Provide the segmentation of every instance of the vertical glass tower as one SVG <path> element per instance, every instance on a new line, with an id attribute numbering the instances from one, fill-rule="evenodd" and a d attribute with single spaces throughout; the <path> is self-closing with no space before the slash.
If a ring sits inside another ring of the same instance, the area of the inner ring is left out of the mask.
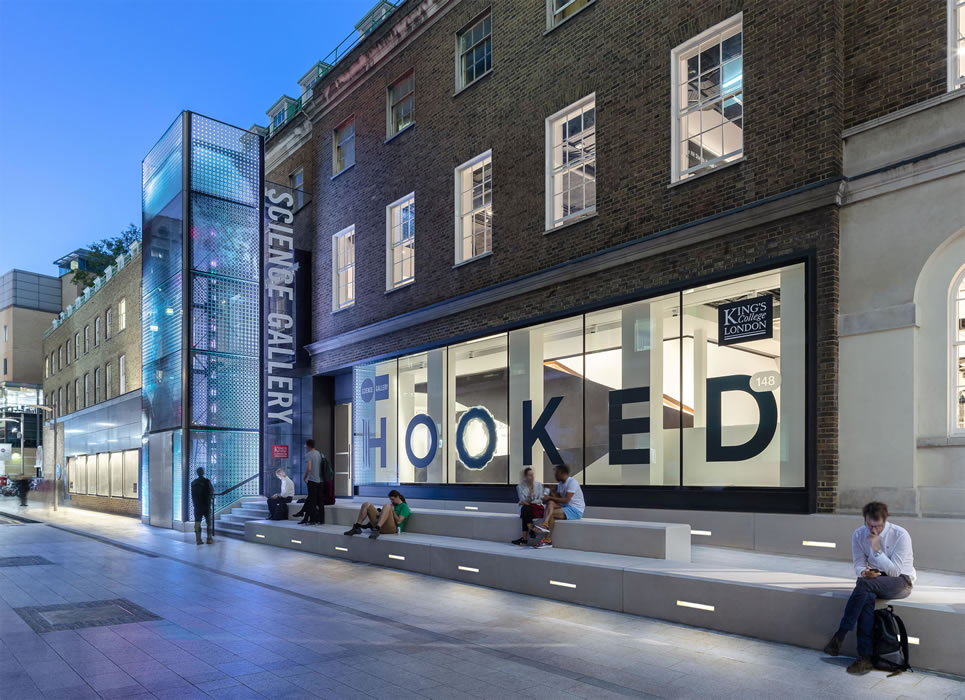
<path id="1" fill-rule="evenodd" d="M 155 526 L 177 527 L 191 519 L 189 484 L 197 467 L 203 467 L 216 488 L 215 512 L 240 497 L 259 493 L 260 319 L 259 285 L 262 214 L 263 140 L 259 135 L 189 112 L 182 112 L 142 163 L 143 246 L 142 325 L 143 407 L 147 445 L 143 515 Z"/>

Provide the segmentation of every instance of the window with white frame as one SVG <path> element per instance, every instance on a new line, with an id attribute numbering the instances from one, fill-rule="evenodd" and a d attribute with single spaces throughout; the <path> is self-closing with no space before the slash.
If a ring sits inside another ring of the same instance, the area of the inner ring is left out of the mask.
<path id="1" fill-rule="evenodd" d="M 95 403 L 99 403 L 102 399 L 101 371 L 98 366 L 94 371 L 94 397 Z"/>
<path id="2" fill-rule="evenodd" d="M 58 371 L 63 370 L 64 360 L 64 349 L 63 345 L 59 345 L 57 353 L 58 359 Z"/>
<path id="3" fill-rule="evenodd" d="M 488 253 L 492 250 L 493 211 L 492 206 L 492 155 L 490 150 L 458 167 L 455 172 L 455 263 L 459 264 Z"/>
<path id="4" fill-rule="evenodd" d="M 388 87 L 387 108 L 388 116 L 387 131 L 387 137 L 393 136 L 414 123 L 415 94 L 414 71 L 410 72 Z"/>
<path id="5" fill-rule="evenodd" d="M 551 29 L 575 14 L 585 7 L 593 3 L 596 0 L 546 0 L 547 12 L 547 29 Z"/>
<path id="6" fill-rule="evenodd" d="M 90 397 L 90 389 L 89 374 L 85 374 L 83 379 L 84 381 L 84 407 L 91 406 Z"/>
<path id="7" fill-rule="evenodd" d="M 50 373 L 50 358 L 46 356 L 44 358 L 44 377 L 49 379 Z M 7 373 L 5 368 L 4 373 L 5 374 Z"/>
<path id="8" fill-rule="evenodd" d="M 949 91 L 965 87 L 965 0 L 948 0 L 948 87 Z"/>
<path id="9" fill-rule="evenodd" d="M 672 181 L 678 181 L 741 158 L 743 150 L 742 16 L 738 14 L 674 49 L 671 56 L 672 74 Z"/>
<path id="10" fill-rule="evenodd" d="M 272 128 L 278 128 L 286 121 L 287 108 L 282 108 L 273 116 L 272 121 Z"/>
<path id="11" fill-rule="evenodd" d="M 55 409 L 57 415 L 63 416 L 64 414 L 63 391 L 63 387 L 57 389 L 57 401 Z"/>
<path id="12" fill-rule="evenodd" d="M 101 319 L 98 315 L 95 319 L 94 347 L 100 346 L 101 340 L 101 332 L 102 328 Z"/>
<path id="13" fill-rule="evenodd" d="M 81 348 L 80 333 L 79 331 L 74 334 L 74 358 L 75 360 L 79 359 L 80 350 Z"/>
<path id="14" fill-rule="evenodd" d="M 123 394 L 126 393 L 126 355 L 120 355 L 118 360 L 119 380 L 119 394 Z"/>
<path id="15" fill-rule="evenodd" d="M 546 230 L 551 229 L 592 213 L 596 210 L 596 182 L 595 93 L 546 119 Z"/>
<path id="16" fill-rule="evenodd" d="M 126 327 L 126 298 L 121 298 L 118 304 L 118 331 L 123 331 Z"/>
<path id="17" fill-rule="evenodd" d="M 487 11 L 485 15 L 457 35 L 456 62 L 456 90 L 464 88 L 489 72 L 492 68 L 492 25 L 491 14 Z"/>
<path id="18" fill-rule="evenodd" d="M 55 352 L 51 350 L 50 357 L 50 374 L 53 375 L 55 374 L 57 370 L 55 360 Z"/>
<path id="19" fill-rule="evenodd" d="M 391 290 L 414 281 L 415 214 L 415 197 L 413 192 L 389 205 L 386 209 L 387 271 L 387 289 Z"/>
<path id="20" fill-rule="evenodd" d="M 355 164 L 355 120 L 354 116 L 348 119 L 335 129 L 333 136 L 333 175 L 336 175 Z"/>
<path id="21" fill-rule="evenodd" d="M 69 366 L 72 360 L 71 353 L 71 341 L 69 338 L 65 341 L 66 349 L 65 355 L 66 363 Z"/>
<path id="22" fill-rule="evenodd" d="M 951 411 L 951 423 L 952 433 L 959 434 L 965 434 L 965 271 L 956 280 L 951 293 L 950 315 L 951 323 L 950 333 L 951 341 Z"/>
<path id="23" fill-rule="evenodd" d="M 296 211 L 302 207 L 305 202 L 304 181 L 304 172 L 301 167 L 289 176 L 290 185 L 294 199 L 294 210 Z"/>
<path id="24" fill-rule="evenodd" d="M 74 411 L 82 409 L 81 400 L 80 383 L 80 379 L 75 379 L 74 384 Z"/>
<path id="25" fill-rule="evenodd" d="M 109 339 L 112 335 L 113 315 L 113 308 L 108 308 L 105 313 L 105 339 Z"/>
<path id="26" fill-rule="evenodd" d="M 355 298 L 355 229 L 354 225 L 339 232 L 332 237 L 333 285 L 333 311 L 346 308 L 354 304 Z"/>
<path id="27" fill-rule="evenodd" d="M 88 324 L 84 329 L 84 353 L 87 354 L 90 348 L 90 328 Z"/>
<path id="28" fill-rule="evenodd" d="M 105 366 L 105 398 L 109 400 L 112 396 L 112 381 L 113 379 L 112 364 L 108 362 Z"/>

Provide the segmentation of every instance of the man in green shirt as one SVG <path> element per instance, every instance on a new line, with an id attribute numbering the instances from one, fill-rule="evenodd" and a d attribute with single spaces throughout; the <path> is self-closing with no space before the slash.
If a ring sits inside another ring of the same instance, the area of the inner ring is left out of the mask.
<path id="1" fill-rule="evenodd" d="M 381 512 L 371 503 L 365 502 L 360 509 L 358 519 L 351 529 L 345 532 L 345 535 L 350 536 L 362 533 L 363 528 L 371 529 L 370 539 L 376 539 L 382 534 L 395 534 L 404 530 L 411 511 L 405 500 L 404 496 L 397 490 L 392 490 L 388 495 L 390 502 L 382 507 Z"/>

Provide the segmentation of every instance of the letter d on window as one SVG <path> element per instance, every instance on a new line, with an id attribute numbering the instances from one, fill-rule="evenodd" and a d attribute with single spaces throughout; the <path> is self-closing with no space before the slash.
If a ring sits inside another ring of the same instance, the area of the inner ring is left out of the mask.
<path id="1" fill-rule="evenodd" d="M 755 392 L 750 389 L 750 375 L 732 375 L 721 377 L 707 379 L 707 405 L 706 458 L 708 462 L 744 461 L 759 455 L 770 443 L 774 436 L 777 426 L 777 404 L 772 392 Z M 722 445 L 722 394 L 726 391 L 744 391 L 756 401 L 760 415 L 757 431 L 751 439 L 740 445 Z"/>

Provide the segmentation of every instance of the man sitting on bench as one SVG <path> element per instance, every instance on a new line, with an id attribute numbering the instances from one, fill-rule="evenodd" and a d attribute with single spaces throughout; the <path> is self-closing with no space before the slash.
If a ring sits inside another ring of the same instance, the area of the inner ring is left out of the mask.
<path id="1" fill-rule="evenodd" d="M 392 489 L 388 494 L 390 502 L 379 510 L 373 504 L 366 502 L 361 506 L 357 520 L 350 530 L 345 532 L 346 537 L 362 533 L 363 527 L 371 530 L 370 539 L 376 539 L 382 534 L 395 534 L 404 530 L 411 511 L 405 500 L 404 496 L 397 490 Z"/>
<path id="2" fill-rule="evenodd" d="M 857 579 L 855 587 L 847 603 L 839 628 L 823 650 L 831 656 L 839 656 L 841 644 L 849 631 L 856 629 L 858 658 L 846 670 L 853 674 L 863 674 L 872 670 L 872 640 L 876 599 L 901 599 L 910 595 L 916 575 L 913 565 L 913 554 L 911 537 L 903 527 L 887 522 L 888 510 L 886 503 L 872 502 L 863 507 L 864 524 L 855 531 L 852 538 L 853 563 Z"/>
<path id="3" fill-rule="evenodd" d="M 554 474 L 557 481 L 556 491 L 543 499 L 546 504 L 546 513 L 542 525 L 534 525 L 535 528 L 546 534 L 538 546 L 550 546 L 552 542 L 552 533 L 556 519 L 577 520 L 582 519 L 585 508 L 585 500 L 580 486 L 576 480 L 570 476 L 569 466 L 562 464 L 554 466 Z"/>

